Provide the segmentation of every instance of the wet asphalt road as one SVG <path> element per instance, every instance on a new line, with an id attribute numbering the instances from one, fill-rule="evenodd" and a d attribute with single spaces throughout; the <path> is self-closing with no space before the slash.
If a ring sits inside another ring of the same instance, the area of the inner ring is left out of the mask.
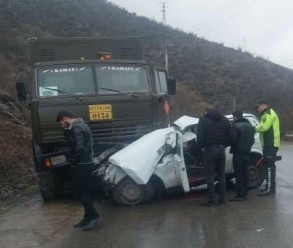
<path id="1" fill-rule="evenodd" d="M 279 152 L 283 157 L 282 161 L 277 163 L 277 194 L 269 197 L 256 197 L 257 191 L 251 191 L 248 200 L 243 202 L 229 202 L 223 207 L 206 208 L 199 205 L 206 201 L 206 193 L 202 190 L 197 190 L 188 195 L 173 197 L 135 207 L 124 207 L 114 206 L 107 202 L 95 202 L 103 217 L 97 230 L 86 232 L 72 228 L 73 224 L 78 221 L 83 214 L 79 204 L 70 199 L 45 205 L 37 194 L 19 206 L 0 217 L 0 248 L 48 247 L 65 248 L 72 248 L 111 247 L 115 248 L 124 247 L 130 248 L 135 247 L 141 248 L 162 247 L 199 248 L 203 247 L 220 248 L 230 247 L 234 248 L 257 247 L 280 248 L 293 247 L 293 163 L 293 144 L 286 143 Z M 227 194 L 227 198 L 232 197 L 235 193 L 231 190 Z"/>

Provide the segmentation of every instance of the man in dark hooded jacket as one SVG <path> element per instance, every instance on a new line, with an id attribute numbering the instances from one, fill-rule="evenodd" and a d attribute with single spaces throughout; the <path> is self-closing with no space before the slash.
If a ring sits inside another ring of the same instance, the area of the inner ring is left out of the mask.
<path id="1" fill-rule="evenodd" d="M 80 201 L 84 208 L 84 216 L 82 220 L 78 223 L 74 225 L 74 228 L 81 228 L 86 231 L 95 229 L 97 226 L 99 215 L 94 206 L 93 205 L 90 192 L 90 178 L 94 168 L 93 159 L 93 140 L 91 131 L 88 125 L 80 118 L 76 118 L 69 112 L 65 110 L 61 110 L 58 114 L 56 118 L 56 122 L 60 123 L 66 131 L 66 135 L 69 141 L 70 148 L 71 152 L 71 168 L 73 177 L 74 189 L 76 198 Z"/>
<path id="2" fill-rule="evenodd" d="M 203 158 L 207 176 L 208 197 L 208 201 L 203 205 L 208 207 L 220 204 L 224 204 L 225 202 L 226 181 L 225 174 L 225 163 L 226 159 L 225 152 L 225 147 L 229 146 L 232 138 L 232 133 L 231 126 L 227 118 L 226 118 L 215 108 L 208 108 L 205 115 L 200 118 L 197 131 L 197 139 L 199 147 L 203 152 Z M 216 201 L 214 181 L 216 173 L 219 181 L 219 195 L 218 202 Z"/>
<path id="3" fill-rule="evenodd" d="M 230 199 L 230 201 L 241 201 L 247 198 L 249 182 L 249 173 L 248 171 L 249 159 L 251 148 L 254 142 L 254 136 L 255 132 L 254 128 L 251 124 L 247 119 L 243 118 L 243 111 L 235 111 L 233 114 L 234 124 L 233 122 L 232 128 L 234 136 L 234 140 L 232 144 L 231 143 L 231 148 L 230 152 L 233 153 L 233 168 L 235 173 L 236 181 L 236 194 L 234 198 Z"/>

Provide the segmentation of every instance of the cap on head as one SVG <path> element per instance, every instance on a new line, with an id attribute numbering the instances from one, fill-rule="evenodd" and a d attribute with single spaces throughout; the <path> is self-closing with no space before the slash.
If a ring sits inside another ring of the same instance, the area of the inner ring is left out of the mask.
<path id="1" fill-rule="evenodd" d="M 74 118 L 74 115 L 68 111 L 66 110 L 62 110 L 60 111 L 59 111 L 56 117 L 56 122 L 60 122 L 64 117 L 70 118 Z"/>
<path id="2" fill-rule="evenodd" d="M 205 111 L 208 113 L 212 113 L 216 112 L 220 113 L 219 107 L 215 105 L 211 105 L 207 107 L 206 106 Z"/>
<path id="3" fill-rule="evenodd" d="M 233 118 L 234 116 L 237 120 L 243 117 L 243 111 L 239 110 L 237 110 L 233 112 Z"/>
<path id="4" fill-rule="evenodd" d="M 266 104 L 264 105 L 268 105 L 268 102 L 264 100 L 260 100 L 260 102 L 259 100 L 255 106 L 256 110 L 260 105 Z"/>

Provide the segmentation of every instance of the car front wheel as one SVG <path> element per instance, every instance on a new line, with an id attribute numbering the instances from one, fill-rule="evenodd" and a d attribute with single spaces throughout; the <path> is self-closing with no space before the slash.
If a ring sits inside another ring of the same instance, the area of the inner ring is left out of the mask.
<path id="1" fill-rule="evenodd" d="M 112 193 L 112 198 L 115 203 L 121 205 L 128 205 L 130 206 L 139 204 L 143 202 L 145 198 L 145 189 L 143 186 L 139 185 L 132 180 L 131 178 L 127 177 L 126 178 L 122 180 L 119 184 L 114 187 Z"/>
<path id="2" fill-rule="evenodd" d="M 253 189 L 257 188 L 264 182 L 265 178 L 265 166 L 262 157 L 251 157 L 249 163 L 249 168 L 248 166 L 249 174 L 249 188 Z"/>

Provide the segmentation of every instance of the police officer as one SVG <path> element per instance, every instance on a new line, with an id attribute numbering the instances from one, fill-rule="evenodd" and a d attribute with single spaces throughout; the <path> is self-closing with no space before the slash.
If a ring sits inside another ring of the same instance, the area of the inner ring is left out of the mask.
<path id="1" fill-rule="evenodd" d="M 99 215 L 92 203 L 91 195 L 90 190 L 90 178 L 94 168 L 93 159 L 93 141 L 91 131 L 87 124 L 80 118 L 76 118 L 69 112 L 65 110 L 61 110 L 58 114 L 56 118 L 56 122 L 60 123 L 65 130 L 70 144 L 71 158 L 71 168 L 73 176 L 74 189 L 76 198 L 80 201 L 84 208 L 84 216 L 82 220 L 78 223 L 74 225 L 74 228 L 81 228 L 86 231 L 95 229 L 97 227 Z"/>
<path id="2" fill-rule="evenodd" d="M 236 193 L 235 197 L 228 200 L 233 201 L 241 201 L 247 199 L 248 190 L 249 182 L 249 170 L 248 172 L 249 159 L 251 148 L 254 142 L 255 129 L 247 119 L 243 118 L 243 112 L 238 110 L 233 113 L 233 117 L 234 121 L 232 127 L 234 138 L 233 143 L 232 141 L 230 152 L 233 153 L 233 167 L 236 179 Z"/>
<path id="3" fill-rule="evenodd" d="M 225 147 L 228 146 L 231 140 L 231 126 L 227 118 L 226 118 L 214 107 L 206 109 L 206 112 L 204 116 L 200 118 L 197 131 L 197 139 L 199 147 L 203 152 L 203 158 L 204 164 L 206 171 L 207 177 L 208 197 L 208 201 L 202 205 L 209 207 L 225 203 L 226 180 L 225 171 L 225 163 L 226 159 L 225 152 Z M 219 194 L 218 201 L 216 200 L 214 180 L 216 173 L 219 180 Z"/>
<path id="4" fill-rule="evenodd" d="M 276 181 L 275 183 L 276 175 L 276 168 L 275 163 L 277 155 L 278 150 L 280 145 L 280 128 L 278 115 L 276 113 L 269 105 L 267 101 L 259 101 L 256 106 L 257 111 L 261 114 L 261 120 L 260 125 L 256 128 L 256 132 L 260 132 L 260 140 L 263 147 L 263 151 L 264 161 L 266 169 L 266 182 L 265 189 L 257 195 L 259 196 L 265 196 L 273 194 L 276 192 Z"/>

